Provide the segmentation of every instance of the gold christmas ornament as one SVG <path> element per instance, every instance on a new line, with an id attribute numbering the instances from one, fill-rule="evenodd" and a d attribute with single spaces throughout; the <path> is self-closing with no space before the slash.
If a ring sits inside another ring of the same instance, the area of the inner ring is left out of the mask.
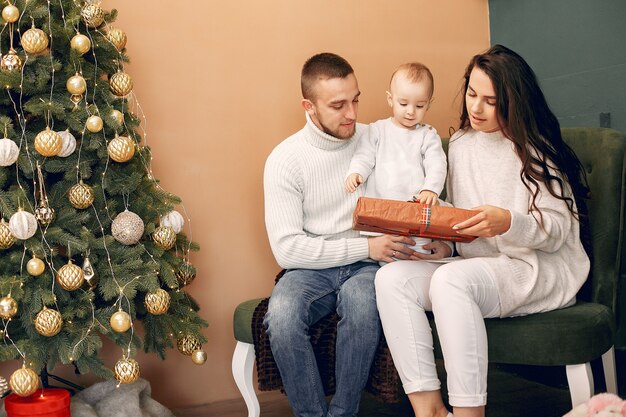
<path id="1" fill-rule="evenodd" d="M 62 157 L 67 157 L 73 153 L 76 149 L 77 143 L 76 139 L 73 134 L 66 129 L 65 131 L 57 132 L 62 139 L 62 145 L 61 149 L 57 155 L 57 156 Z"/>
<path id="2" fill-rule="evenodd" d="M 126 209 L 124 212 L 118 214 L 112 223 L 111 230 L 113 237 L 119 242 L 125 245 L 132 245 L 138 242 L 143 235 L 144 229 L 144 222 L 138 215 Z"/>
<path id="3" fill-rule="evenodd" d="M 195 279 L 196 275 L 196 271 L 194 267 L 187 261 L 183 261 L 179 267 L 177 273 L 176 271 L 176 276 L 179 283 L 180 287 L 183 287 L 191 283 Z"/>
<path id="4" fill-rule="evenodd" d="M 85 256 L 82 267 L 85 279 L 89 285 L 90 288 L 94 288 L 96 286 L 97 282 L 97 277 L 95 277 L 95 271 L 88 257 L 89 256 Z"/>
<path id="5" fill-rule="evenodd" d="M 62 149 L 63 141 L 60 135 L 48 127 L 47 126 L 45 130 L 38 133 L 35 138 L 34 145 L 37 152 L 46 157 L 56 156 Z"/>
<path id="6" fill-rule="evenodd" d="M 9 166 L 16 162 L 19 156 L 19 149 L 16 143 L 12 140 L 8 138 L 2 138 L 0 141 L 0 166 L 5 167 Z"/>
<path id="7" fill-rule="evenodd" d="M 116 332 L 121 333 L 126 332 L 131 326 L 131 319 L 127 312 L 122 311 L 124 310 L 119 310 L 111 316 L 110 321 L 110 325 L 112 329 Z"/>
<path id="8" fill-rule="evenodd" d="M 165 314 L 169 308 L 171 297 L 166 291 L 162 289 L 158 289 L 155 293 L 147 293 L 145 299 L 144 304 L 148 312 L 154 315 L 158 315 Z"/>
<path id="9" fill-rule="evenodd" d="M 46 226 L 53 222 L 55 217 L 55 213 L 54 209 L 49 206 L 47 202 L 42 202 L 35 210 L 35 217 L 41 225 Z"/>
<path id="10" fill-rule="evenodd" d="M 119 97 L 123 97 L 127 95 L 131 92 L 133 87 L 133 83 L 131 77 L 126 73 L 121 71 L 114 74 L 110 77 L 109 84 L 110 91 L 115 95 Z"/>
<path id="11" fill-rule="evenodd" d="M 66 83 L 66 88 L 70 94 L 75 95 L 82 95 L 86 90 L 87 85 L 85 80 L 80 74 L 76 73 L 76 74 L 68 79 Z"/>
<path id="12" fill-rule="evenodd" d="M 17 314 L 18 310 L 18 305 L 16 300 L 12 298 L 10 294 L 4 297 L 0 298 L 0 318 L 5 320 L 9 319 L 13 317 Z"/>
<path id="13" fill-rule="evenodd" d="M 118 28 L 111 27 L 108 32 L 107 35 L 108 40 L 115 46 L 118 51 L 124 50 L 127 40 L 127 36 L 124 31 Z"/>
<path id="14" fill-rule="evenodd" d="M 16 239 L 12 234 L 8 223 L 6 223 L 4 219 L 0 219 L 0 250 L 9 248 L 15 243 Z"/>
<path id="15" fill-rule="evenodd" d="M 173 228 L 165 226 L 160 226 L 156 228 L 153 234 L 153 239 L 157 247 L 163 250 L 168 250 L 175 246 L 176 240 L 176 234 Z"/>
<path id="16" fill-rule="evenodd" d="M 117 124 L 118 126 L 122 126 L 122 125 L 124 121 L 124 117 L 123 113 L 118 110 L 115 109 L 111 111 L 111 116 Z"/>
<path id="17" fill-rule="evenodd" d="M 71 39 L 70 44 L 71 48 L 81 55 L 83 55 L 91 49 L 91 43 L 90 38 L 86 36 L 79 33 L 77 34 Z"/>
<path id="18" fill-rule="evenodd" d="M 22 67 L 22 61 L 13 48 L 11 48 L 8 53 L 1 56 L 0 63 L 0 70 L 8 72 L 20 71 Z"/>
<path id="19" fill-rule="evenodd" d="M 201 350 L 197 350 L 192 353 L 191 357 L 193 362 L 198 365 L 202 365 L 206 362 L 207 358 L 207 355 L 205 351 Z"/>
<path id="20" fill-rule="evenodd" d="M 62 288 L 68 291 L 72 291 L 78 289 L 82 285 L 85 280 L 84 271 L 78 266 L 73 264 L 70 258 L 67 264 L 63 266 L 57 271 L 57 275 L 56 277 L 57 281 Z"/>
<path id="21" fill-rule="evenodd" d="M 109 156 L 115 161 L 121 163 L 126 162 L 131 159 L 134 155 L 135 151 L 135 142 L 131 138 L 124 136 L 117 136 L 109 142 L 107 149 Z"/>
<path id="22" fill-rule="evenodd" d="M 10 217 L 9 222 L 9 228 L 12 235 L 18 239 L 23 240 L 27 240 L 35 234 L 37 230 L 37 221 L 35 217 L 32 213 L 20 209 Z"/>
<path id="23" fill-rule="evenodd" d="M 48 308 L 44 306 L 44 307 L 36 316 L 34 322 L 35 328 L 38 333 L 44 336 L 49 337 L 54 336 L 60 332 L 63 323 L 61 314 L 56 310 Z"/>
<path id="24" fill-rule="evenodd" d="M 103 126 L 103 121 L 100 117 L 96 115 L 93 115 L 88 118 L 86 122 L 86 129 L 93 133 L 96 133 L 102 130 Z"/>
<path id="25" fill-rule="evenodd" d="M 123 357 L 116 364 L 114 369 L 115 377 L 120 383 L 125 384 L 129 384 L 135 382 L 139 378 L 140 374 L 139 366 L 138 362 L 131 358 L 127 358 Z"/>
<path id="26" fill-rule="evenodd" d="M 85 184 L 81 180 L 79 183 L 70 188 L 68 195 L 69 196 L 69 200 L 72 206 L 78 209 L 84 209 L 90 207 L 94 200 L 94 193 L 93 189 L 89 186 Z"/>
<path id="27" fill-rule="evenodd" d="M 2 11 L 2 17 L 4 21 L 8 23 L 12 23 L 16 22 L 19 18 L 20 13 L 18 8 L 15 6 L 10 4 L 6 6 L 5 6 Z"/>
<path id="28" fill-rule="evenodd" d="M 100 6 L 96 4 L 88 4 L 81 9 L 81 15 L 86 25 L 90 28 L 95 28 L 99 26 L 103 23 L 104 19 L 104 12 Z"/>
<path id="29" fill-rule="evenodd" d="M 10 377 L 9 384 L 13 392 L 20 396 L 24 397 L 28 396 L 32 394 L 38 389 L 39 383 L 39 376 L 31 369 L 23 365 L 23 367 L 14 372 Z"/>
<path id="30" fill-rule="evenodd" d="M 183 355 L 191 356 L 194 351 L 201 349 L 201 344 L 195 336 L 191 335 L 185 335 L 177 340 L 177 347 L 180 353 L 185 354 Z"/>
<path id="31" fill-rule="evenodd" d="M 184 219 L 182 215 L 177 211 L 173 210 L 160 217 L 160 224 L 163 226 L 167 226 L 172 228 L 177 234 L 181 232 L 184 226 Z"/>
<path id="32" fill-rule="evenodd" d="M 22 34 L 21 41 L 22 46 L 25 51 L 30 54 L 38 54 L 46 50 L 49 44 L 48 35 L 42 30 L 33 26 Z"/>
<path id="33" fill-rule="evenodd" d="M 45 268 L 45 264 L 42 260 L 38 258 L 33 254 L 33 257 L 27 263 L 26 268 L 28 273 L 33 276 L 38 276 L 42 274 L 44 272 Z"/>

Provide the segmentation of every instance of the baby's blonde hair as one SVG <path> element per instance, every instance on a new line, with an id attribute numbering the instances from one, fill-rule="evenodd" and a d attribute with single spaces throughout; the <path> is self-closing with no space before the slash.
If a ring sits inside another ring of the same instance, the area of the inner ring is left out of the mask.
<path id="1" fill-rule="evenodd" d="M 417 62 L 411 62 L 400 65 L 392 74 L 390 81 L 390 87 L 394 79 L 397 74 L 403 74 L 409 82 L 416 83 L 424 80 L 425 78 L 430 84 L 430 97 L 432 97 L 434 90 L 434 79 L 432 74 L 428 67 L 421 63 Z"/>

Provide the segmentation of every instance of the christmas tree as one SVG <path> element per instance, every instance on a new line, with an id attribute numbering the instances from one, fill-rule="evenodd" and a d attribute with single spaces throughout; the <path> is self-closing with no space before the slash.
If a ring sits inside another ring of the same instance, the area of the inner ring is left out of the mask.
<path id="1" fill-rule="evenodd" d="M 199 365 L 206 360 L 201 330 L 208 325 L 197 313 L 199 306 L 182 289 L 194 279 L 196 271 L 189 261 L 189 251 L 199 249 L 183 232 L 185 220 L 175 208 L 182 203 L 178 197 L 163 190 L 152 173 L 150 148 L 146 145 L 131 78 L 123 69 L 129 60 L 125 50 L 126 34 L 112 25 L 118 12 L 104 10 L 98 1 L 60 0 L 11 0 L 2 10 L 3 25 L 0 34 L 0 140 L 0 254 L 0 360 L 22 359 L 23 366 L 11 374 L 10 387 L 19 395 L 30 395 L 38 386 L 38 375 L 63 364 L 73 364 L 81 374 L 91 372 L 106 379 L 114 376 L 122 383 L 131 383 L 139 377 L 139 365 L 133 358 L 138 348 L 165 357 L 166 349 L 175 346 Z M 120 359 L 111 371 L 99 356 L 103 336 L 120 346 Z"/>

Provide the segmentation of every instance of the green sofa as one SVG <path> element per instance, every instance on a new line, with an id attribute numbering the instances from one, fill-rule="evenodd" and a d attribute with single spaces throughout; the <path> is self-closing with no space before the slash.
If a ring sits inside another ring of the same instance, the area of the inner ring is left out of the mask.
<path id="1" fill-rule="evenodd" d="M 583 403 L 594 394 L 594 383 L 590 362 L 598 358 L 602 359 L 607 391 L 617 393 L 614 352 L 613 348 L 616 330 L 616 303 L 622 266 L 622 257 L 624 234 L 624 209 L 626 197 L 626 136 L 612 129 L 592 128 L 567 128 L 562 130 L 563 136 L 579 157 L 586 171 L 592 195 L 588 203 L 592 232 L 593 262 L 588 284 L 580 291 L 576 305 L 560 310 L 520 317 L 501 319 L 486 319 L 489 342 L 489 361 L 495 363 L 526 365 L 565 366 L 573 406 Z M 248 417 L 256 417 L 261 414 L 252 379 L 255 358 L 251 322 L 255 310 L 262 298 L 242 302 L 234 312 L 234 337 L 237 342 L 232 364 L 233 375 L 248 408 Z M 441 358 L 434 322 L 431 320 L 436 347 L 436 356 Z"/>

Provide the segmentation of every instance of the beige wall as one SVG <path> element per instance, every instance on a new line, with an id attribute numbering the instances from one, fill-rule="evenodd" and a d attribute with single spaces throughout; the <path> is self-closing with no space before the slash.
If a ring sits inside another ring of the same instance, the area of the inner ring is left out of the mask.
<path id="1" fill-rule="evenodd" d="M 151 383 L 155 399 L 171 407 L 199 404 L 239 397 L 229 369 L 234 343 L 232 333 L 232 312 L 240 301 L 270 294 L 277 266 L 270 251 L 264 228 L 262 172 L 265 158 L 277 143 L 303 125 L 303 111 L 299 104 L 299 74 L 303 60 L 320 51 L 333 51 L 345 57 L 354 67 L 362 93 L 359 118 L 364 123 L 389 115 L 384 94 L 391 71 L 399 64 L 417 59 L 430 66 L 435 78 L 435 101 L 425 120 L 436 127 L 442 136 L 448 136 L 448 128 L 458 122 L 457 104 L 453 104 L 464 68 L 471 56 L 489 46 L 487 0 L 397 0 L 295 1 L 103 0 L 102 7 L 119 9 L 117 25 L 128 34 L 127 52 L 133 62 L 127 69 L 134 80 L 136 96 L 146 117 L 147 143 L 153 148 L 155 173 L 166 190 L 181 196 L 192 225 L 193 239 L 200 243 L 202 250 L 191 257 L 199 272 L 189 291 L 202 306 L 201 315 L 211 323 L 206 331 L 209 341 L 204 347 L 210 357 L 204 366 L 198 366 L 173 349 L 164 363 L 151 356 L 139 355 L 142 373 Z M 111 364 L 122 354 L 118 347 L 109 348 Z"/>

